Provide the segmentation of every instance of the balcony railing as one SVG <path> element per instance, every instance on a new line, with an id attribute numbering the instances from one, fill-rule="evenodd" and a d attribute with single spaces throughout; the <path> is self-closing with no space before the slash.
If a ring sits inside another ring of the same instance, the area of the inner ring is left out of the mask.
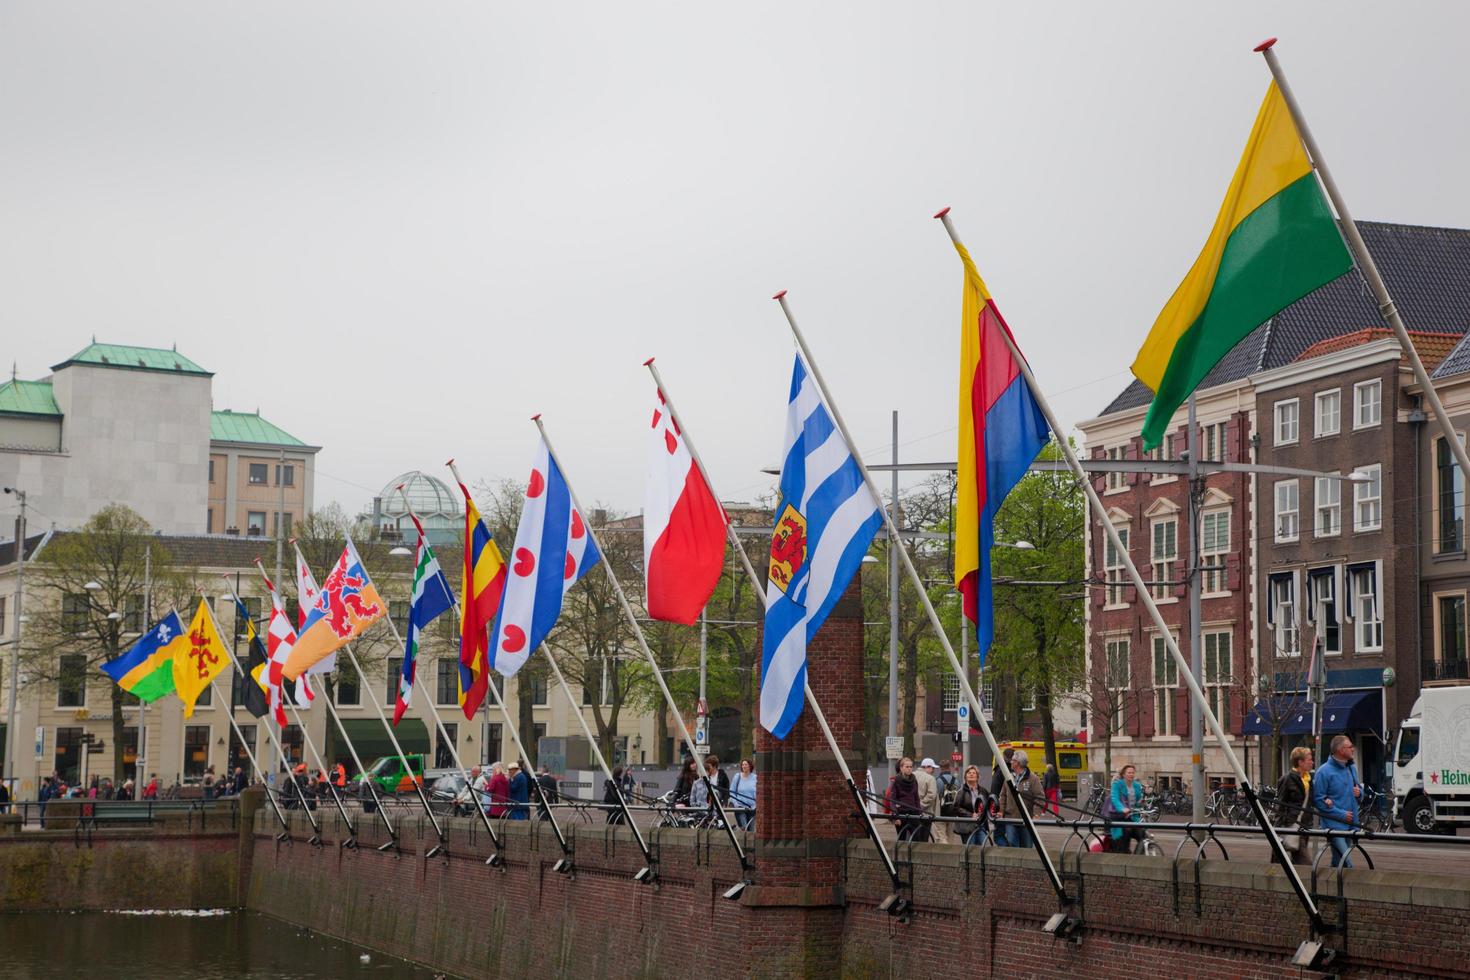
<path id="1" fill-rule="evenodd" d="M 1446 660 L 1424 660 L 1421 665 L 1423 682 L 1470 679 L 1470 659 L 1461 658 Z"/>

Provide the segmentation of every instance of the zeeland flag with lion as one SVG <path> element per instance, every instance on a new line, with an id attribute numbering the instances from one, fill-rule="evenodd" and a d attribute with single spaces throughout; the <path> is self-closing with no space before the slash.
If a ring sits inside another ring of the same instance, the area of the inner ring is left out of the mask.
<path id="1" fill-rule="evenodd" d="M 777 738 L 785 738 L 800 716 L 804 702 L 807 642 L 814 636 L 846 589 L 883 521 L 876 501 L 868 489 L 850 449 L 821 400 L 820 394 L 798 355 L 790 388 L 780 487 L 770 555 L 761 678 L 760 723 Z"/>

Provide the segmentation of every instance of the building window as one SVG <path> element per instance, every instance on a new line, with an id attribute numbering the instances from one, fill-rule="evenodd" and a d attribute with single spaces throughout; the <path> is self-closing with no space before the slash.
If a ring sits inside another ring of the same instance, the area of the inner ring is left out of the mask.
<path id="1" fill-rule="evenodd" d="M 1436 645 L 1442 676 L 1450 677 L 1464 676 L 1466 656 L 1466 597 L 1464 593 L 1436 596 L 1436 623 L 1437 641 Z"/>
<path id="2" fill-rule="evenodd" d="M 1273 575 L 1270 580 L 1270 615 L 1274 631 L 1274 640 L 1277 656 L 1291 657 L 1300 656 L 1300 643 L 1299 626 L 1296 616 L 1295 574 Z"/>
<path id="3" fill-rule="evenodd" d="M 247 622 L 260 622 L 262 617 L 263 599 L 257 596 L 241 597 L 241 602 L 245 607 L 245 616 L 240 616 L 237 605 L 233 601 L 229 603 L 233 621 L 234 638 L 239 639 L 247 636 Z"/>
<path id="4" fill-rule="evenodd" d="M 483 723 L 480 759 L 481 766 L 487 766 L 493 762 L 501 759 L 501 754 L 503 738 L 501 723 Z"/>
<path id="5" fill-rule="evenodd" d="M 283 467 L 278 464 L 275 469 L 276 475 L 277 486 L 294 487 L 294 466 L 288 464 Z"/>
<path id="6" fill-rule="evenodd" d="M 1334 476 L 1315 478 L 1314 489 L 1315 520 L 1314 525 L 1314 537 L 1337 536 L 1341 529 L 1341 480 Z"/>
<path id="7" fill-rule="evenodd" d="M 1178 733 L 1177 700 L 1178 675 L 1176 662 L 1169 652 L 1165 638 L 1161 635 L 1152 638 L 1154 669 L 1154 730 L 1156 735 L 1173 735 Z"/>
<path id="8" fill-rule="evenodd" d="M 978 695 L 981 701 L 982 708 L 987 712 L 987 721 L 993 712 L 994 697 L 993 674 L 987 671 L 982 667 L 979 672 L 980 684 Z"/>
<path id="9" fill-rule="evenodd" d="M 435 757 L 435 768 L 449 768 L 454 766 L 454 755 L 453 750 L 457 743 L 458 723 L 445 723 L 443 733 L 437 733 Z"/>
<path id="10" fill-rule="evenodd" d="M 1203 573 L 1203 594 L 1216 595 L 1229 593 L 1229 584 L 1226 565 L 1230 548 L 1230 522 L 1231 512 L 1227 510 L 1212 510 L 1202 514 L 1201 555 L 1202 563 L 1205 567 Z"/>
<path id="11" fill-rule="evenodd" d="M 1225 461 L 1228 455 L 1228 449 L 1226 437 L 1227 423 L 1221 422 L 1201 426 L 1202 460 Z"/>
<path id="12" fill-rule="evenodd" d="M 1370 478 L 1364 482 L 1354 483 L 1354 530 L 1359 532 L 1378 530 L 1382 525 L 1381 486 L 1381 465 L 1376 464 L 1358 468 Z"/>
<path id="13" fill-rule="evenodd" d="M 1125 604 L 1125 593 L 1127 578 L 1124 566 L 1123 555 L 1115 549 L 1110 539 L 1105 539 L 1105 604 L 1109 606 L 1120 606 Z M 1118 527 L 1117 531 L 1125 551 L 1129 548 L 1129 529 L 1125 527 Z"/>
<path id="14" fill-rule="evenodd" d="M 1340 627 L 1335 593 L 1336 575 L 1335 569 L 1312 570 L 1308 575 L 1310 609 L 1308 611 L 1318 636 L 1324 643 L 1324 652 L 1328 654 L 1338 654 L 1342 652 Z"/>
<path id="15" fill-rule="evenodd" d="M 1376 426 L 1381 422 L 1382 402 L 1382 387 L 1381 380 L 1373 380 L 1356 384 L 1354 388 L 1354 428 L 1358 429 Z"/>
<path id="16" fill-rule="evenodd" d="M 1275 485 L 1275 542 L 1291 542 L 1299 539 L 1299 485 L 1296 479 L 1278 481 Z"/>
<path id="17" fill-rule="evenodd" d="M 1152 536 L 1151 567 L 1153 582 L 1150 587 L 1150 593 L 1156 599 L 1163 599 L 1171 597 L 1173 593 L 1173 582 L 1177 557 L 1177 519 L 1171 517 L 1154 521 L 1152 525 Z"/>
<path id="18" fill-rule="evenodd" d="M 206 533 L 214 533 L 214 512 L 212 508 L 207 508 L 207 514 Z"/>
<path id="19" fill-rule="evenodd" d="M 1110 492 L 1120 491 L 1126 488 L 1127 484 L 1126 478 L 1127 474 L 1120 472 L 1108 471 L 1105 477 L 1105 491 Z M 1126 450 L 1122 447 L 1114 447 L 1106 450 L 1106 459 L 1113 461 L 1120 461 L 1126 458 Z"/>
<path id="20" fill-rule="evenodd" d="M 1110 694 L 1109 703 L 1112 713 L 1109 723 L 1114 734 L 1123 732 L 1126 720 L 1125 704 L 1130 683 L 1130 641 L 1126 636 L 1107 640 L 1105 645 L 1106 667 L 1106 683 Z M 985 705 L 992 703 L 987 700 Z"/>
<path id="21" fill-rule="evenodd" d="M 1336 435 L 1340 432 L 1341 393 L 1339 388 L 1315 393 L 1315 416 L 1314 437 L 1320 437 Z"/>
<path id="22" fill-rule="evenodd" d="M 4 596 L 0 596 L 0 637 L 5 636 L 7 623 L 6 614 L 6 602 L 8 597 Z"/>
<path id="23" fill-rule="evenodd" d="M 250 485 L 267 485 L 269 474 L 269 468 L 268 464 L 262 463 L 250 463 L 248 466 L 248 481 Z"/>
<path id="24" fill-rule="evenodd" d="M 81 708 L 86 706 L 86 656 L 79 654 L 64 654 L 59 659 L 57 708 Z"/>
<path id="25" fill-rule="evenodd" d="M 408 620 L 411 607 L 410 599 L 388 599 L 390 619 L 401 633 L 407 632 Z"/>
<path id="26" fill-rule="evenodd" d="M 283 727 L 280 734 L 281 745 L 292 767 L 302 762 L 304 758 L 304 736 L 300 725 L 290 724 Z"/>
<path id="27" fill-rule="evenodd" d="M 1440 553 L 1460 551 L 1464 549 L 1464 475 L 1447 440 L 1441 437 L 1435 440 L 1435 507 L 1436 511 L 1435 552 Z M 1465 437 L 1458 435 L 1462 442 Z"/>
<path id="28" fill-rule="evenodd" d="M 458 705 L 459 683 L 459 661 L 454 658 L 443 657 L 437 660 L 436 681 L 436 703 L 445 706 Z"/>
<path id="29" fill-rule="evenodd" d="M 215 481 L 215 460 L 211 458 L 208 462 L 208 482 L 212 485 Z"/>
<path id="30" fill-rule="evenodd" d="M 388 657 L 387 662 L 387 691 L 384 704 L 395 704 L 399 688 L 399 683 L 402 673 L 403 657 Z"/>
<path id="31" fill-rule="evenodd" d="M 355 672 L 351 674 L 344 672 L 339 674 L 335 690 L 337 704 L 343 706 L 356 706 L 361 704 L 361 694 L 359 682 Z"/>
<path id="32" fill-rule="evenodd" d="M 1299 437 L 1299 398 L 1275 402 L 1274 414 L 1275 420 L 1275 440 L 1274 444 L 1278 446 L 1296 443 Z"/>
<path id="33" fill-rule="evenodd" d="M 235 730 L 235 726 L 231 726 L 228 742 L 228 751 L 227 772 L 232 774 L 236 767 L 249 775 L 252 771 L 252 765 L 248 751 L 253 752 L 257 743 L 255 724 L 239 724 L 239 735 Z"/>
<path id="34" fill-rule="evenodd" d="M 183 775 L 186 780 L 202 778 L 208 763 L 210 725 L 186 725 L 184 731 L 184 744 Z"/>
<path id="35" fill-rule="evenodd" d="M 1230 729 L 1229 708 L 1229 692 L 1232 682 L 1231 632 L 1227 631 L 1206 632 L 1203 636 L 1204 658 L 1204 677 L 1207 697 L 1211 709 L 1227 733 Z"/>
<path id="36" fill-rule="evenodd" d="M 61 625 L 64 632 L 73 634 L 82 632 L 88 625 L 90 617 L 90 598 L 86 592 L 65 594 L 62 598 Z"/>
<path id="37" fill-rule="evenodd" d="M 247 536 L 263 536 L 265 532 L 266 522 L 266 512 L 248 512 L 247 517 Z"/>
<path id="38" fill-rule="evenodd" d="M 214 690 L 213 686 L 207 686 L 200 691 L 195 703 L 196 708 L 205 707 L 212 707 Z"/>
<path id="39" fill-rule="evenodd" d="M 1348 583 L 1350 598 L 1356 629 L 1356 647 L 1359 652 L 1382 650 L 1383 644 L 1383 626 L 1378 595 L 1377 566 L 1372 563 L 1348 567 Z"/>
<path id="40" fill-rule="evenodd" d="M 941 676 L 941 706 L 944 713 L 956 712 L 961 701 L 961 694 L 959 681 L 952 671 L 946 671 Z"/>

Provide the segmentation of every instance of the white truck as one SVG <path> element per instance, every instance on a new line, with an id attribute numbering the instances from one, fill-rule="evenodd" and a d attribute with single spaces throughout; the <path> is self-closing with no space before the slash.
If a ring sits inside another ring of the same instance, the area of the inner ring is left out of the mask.
<path id="1" fill-rule="evenodd" d="M 1395 822 L 1411 833 L 1454 833 L 1459 825 L 1470 824 L 1470 686 L 1424 688 L 1398 732 L 1393 779 Z"/>

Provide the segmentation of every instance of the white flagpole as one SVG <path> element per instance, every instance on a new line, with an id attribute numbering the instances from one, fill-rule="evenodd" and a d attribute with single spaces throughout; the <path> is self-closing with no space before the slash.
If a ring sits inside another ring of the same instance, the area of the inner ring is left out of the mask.
<path id="1" fill-rule="evenodd" d="M 573 869 L 573 850 L 568 840 L 560 827 L 538 780 L 532 778 L 532 784 L 550 823 L 563 853 L 563 858 L 554 864 L 553 870 L 559 873 L 569 874 Z M 504 720 L 520 759 L 528 774 L 533 774 L 532 761 L 524 746 L 515 720 L 510 716 L 494 677 L 487 677 L 487 687 Z M 446 464 L 468 500 L 467 485 L 463 481 L 452 457 Z M 456 621 L 463 625 L 462 609 L 457 597 L 452 597 Z M 464 546 L 467 550 L 471 545 L 467 539 Z M 494 624 L 487 624 L 486 631 L 492 628 Z M 483 806 L 487 801 L 476 801 Z M 490 717 L 487 705 L 486 718 Z M 487 634 L 487 654 L 489 639 Z M 487 662 L 486 669 L 491 670 Z M 500 751 L 497 745 L 496 754 Z"/>
<path id="2" fill-rule="evenodd" d="M 890 539 L 913 584 L 933 630 L 958 680 L 964 695 L 970 704 L 995 760 L 1002 760 L 1002 753 L 985 717 L 980 703 L 937 615 L 923 582 L 895 525 L 890 508 L 884 506 L 881 495 L 855 445 L 795 319 L 783 290 L 774 297 L 780 305 L 807 366 L 837 427 L 841 433 L 881 514 Z M 1037 833 L 1027 800 L 1022 797 L 1014 773 L 1005 773 L 1006 782 L 1011 788 L 1019 814 L 1060 902 L 1070 904 L 1062 880 L 1048 851 Z"/>
<path id="3" fill-rule="evenodd" d="M 499 851 L 503 850 L 503 845 L 496 833 L 485 808 L 476 796 L 470 772 L 463 764 L 454 739 L 450 738 L 443 720 L 425 683 L 421 683 L 416 664 L 414 682 L 432 715 L 441 739 L 448 748 L 455 767 L 460 770 L 470 789 L 470 794 L 496 852 L 485 862 L 493 866 L 500 863 Z M 401 484 L 398 489 L 408 513 L 415 522 L 415 528 L 418 529 L 417 518 Z M 396 641 L 401 648 L 405 645 L 390 615 L 389 622 Z"/>
<path id="4" fill-rule="evenodd" d="M 1195 703 L 1252 805 L 1278 860 L 1316 927 L 1322 924 L 1320 913 L 1304 886 L 1258 799 L 1242 765 L 1189 664 L 1182 654 L 1172 631 L 1163 618 L 1142 576 L 1118 533 L 1092 483 L 1083 468 L 1025 359 L 1010 336 L 1001 331 L 1008 348 L 1059 446 L 1075 479 L 1082 488 L 1112 547 L 1122 559 L 1137 593 L 1185 682 Z M 962 244 L 946 209 L 937 214 L 954 244 Z M 961 682 L 969 686 L 961 675 Z"/>
<path id="5" fill-rule="evenodd" d="M 1339 227 L 1373 293 L 1380 312 L 1393 331 L 1446 440 L 1466 478 L 1470 481 L 1470 455 L 1458 434 L 1415 347 L 1409 338 L 1406 327 L 1359 230 L 1351 215 L 1294 95 L 1274 50 L 1277 38 L 1270 38 L 1253 49 L 1262 54 L 1288 108 L 1314 168 L 1339 218 Z"/>
<path id="6" fill-rule="evenodd" d="M 902 886 L 895 864 L 878 834 L 865 799 L 855 780 L 843 753 L 808 682 L 805 686 L 805 697 L 861 813 L 869 837 L 879 851 L 895 892 Z M 720 499 L 708 471 L 694 443 L 690 430 L 681 417 L 654 361 L 652 357 L 643 364 L 649 370 L 669 412 L 684 440 L 693 460 L 711 493 L 719 503 Z M 721 511 L 730 544 L 737 555 L 761 605 L 765 605 L 764 584 L 754 569 L 734 527 L 721 506 Z"/>
<path id="7" fill-rule="evenodd" d="M 313 831 L 310 843 L 320 845 L 320 831 L 308 801 L 300 784 L 294 779 L 289 760 L 280 741 L 276 737 L 267 723 L 264 727 L 269 740 L 276 749 L 286 769 L 286 777 L 295 788 Z M 243 746 L 245 741 L 241 732 L 233 717 L 234 707 L 231 700 L 227 700 L 223 705 L 226 715 Z M 229 645 L 224 643 L 221 636 L 221 646 L 225 649 L 231 664 L 237 673 L 246 676 Z M 235 605 L 235 616 L 237 633 L 239 624 L 239 597 L 233 589 L 229 594 Z M 220 630 L 206 601 L 204 605 L 216 635 L 220 637 Z M 221 572 L 221 577 L 229 583 L 229 577 Z M 215 682 L 211 679 L 211 688 L 215 689 Z"/>
<path id="8" fill-rule="evenodd" d="M 752 869 L 746 854 L 735 833 L 716 788 L 712 784 L 700 761 L 700 756 L 689 734 L 689 730 L 666 682 L 642 631 L 641 627 L 612 566 L 611 557 L 603 548 L 587 512 L 582 507 L 567 475 L 546 433 L 539 414 L 533 419 L 547 447 L 548 454 L 561 472 L 567 486 L 574 507 L 582 516 L 590 538 L 602 556 L 602 564 L 624 614 L 647 661 L 654 677 L 674 718 L 676 725 L 703 782 L 737 856 L 743 872 L 748 876 Z"/>

